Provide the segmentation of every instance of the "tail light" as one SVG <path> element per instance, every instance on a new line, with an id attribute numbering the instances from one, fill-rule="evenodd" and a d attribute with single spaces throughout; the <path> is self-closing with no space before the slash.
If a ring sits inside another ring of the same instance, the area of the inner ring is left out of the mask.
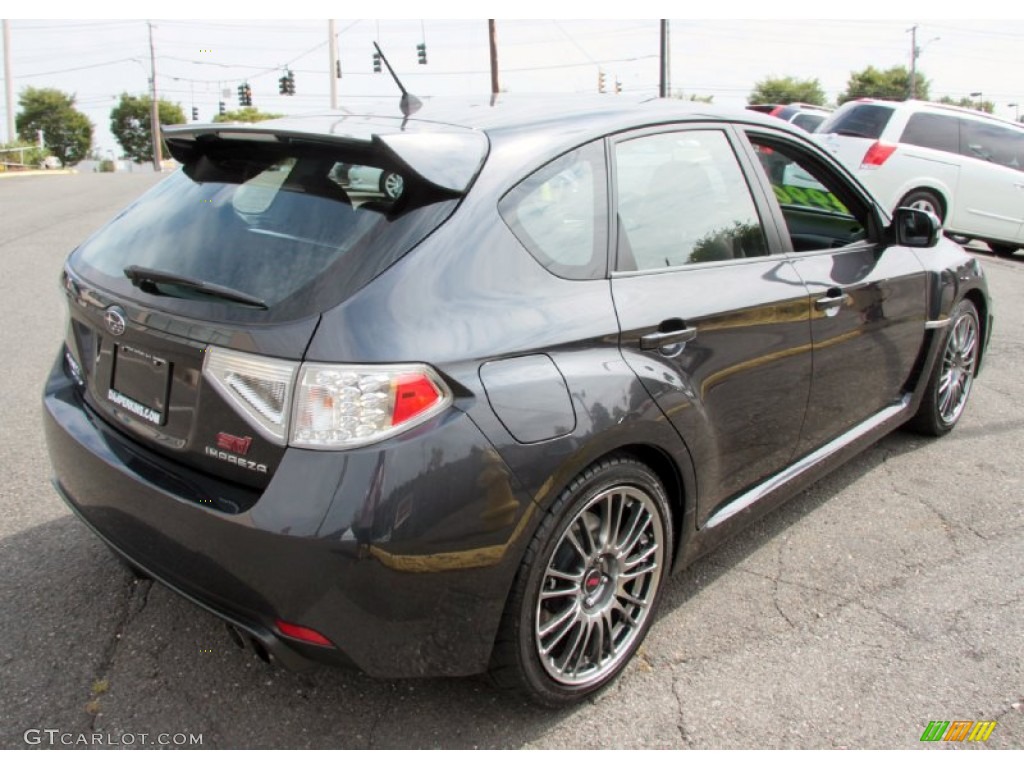
<path id="1" fill-rule="evenodd" d="M 421 364 L 402 364 L 381 366 L 309 363 L 302 364 L 213 347 L 208 347 L 202 373 L 242 417 L 274 443 L 321 450 L 345 449 L 380 441 L 410 429 L 444 410 L 453 400 L 451 392 L 433 369 Z"/>
<path id="2" fill-rule="evenodd" d="M 270 358 L 208 346 L 204 359 L 203 374 L 238 412 L 270 441 L 280 445 L 285 444 L 287 437 L 287 420 L 298 363 Z"/>
<path id="3" fill-rule="evenodd" d="M 869 148 L 865 154 L 861 164 L 861 168 L 876 168 L 881 166 L 893 153 L 897 149 L 897 145 L 875 141 Z"/>
<path id="4" fill-rule="evenodd" d="M 452 399 L 449 390 L 431 369 L 422 365 L 380 366 L 357 366 L 314 364 L 302 365 L 296 394 L 290 443 L 294 446 L 326 450 L 358 446 L 388 438 L 423 422 L 447 407 Z"/>

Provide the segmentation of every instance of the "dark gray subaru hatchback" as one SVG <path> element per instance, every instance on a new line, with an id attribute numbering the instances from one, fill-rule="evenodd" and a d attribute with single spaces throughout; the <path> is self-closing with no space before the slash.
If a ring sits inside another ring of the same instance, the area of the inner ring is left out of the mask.
<path id="1" fill-rule="evenodd" d="M 132 567 L 217 615 L 262 655 L 293 667 L 312 661 L 350 663 L 377 676 L 467 675 L 490 670 L 495 680 L 550 706 L 576 702 L 616 678 L 644 639 L 668 576 L 882 435 L 904 423 L 936 436 L 952 430 L 964 410 L 992 326 L 990 304 L 979 261 L 939 236 L 937 222 L 922 210 L 900 209 L 890 218 L 850 174 L 802 134 L 768 117 L 677 103 L 633 103 L 620 98 L 429 103 L 411 117 L 392 108 L 246 125 L 193 125 L 166 129 L 165 139 L 181 167 L 71 253 L 62 278 L 70 310 L 66 338 L 44 389 L 45 423 L 57 490 L 83 521 Z"/>

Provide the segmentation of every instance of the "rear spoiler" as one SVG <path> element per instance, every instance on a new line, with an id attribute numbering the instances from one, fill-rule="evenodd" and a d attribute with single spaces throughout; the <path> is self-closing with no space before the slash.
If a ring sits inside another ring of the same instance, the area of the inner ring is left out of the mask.
<path id="1" fill-rule="evenodd" d="M 303 130 L 284 126 L 278 127 L 270 121 L 257 124 L 212 123 L 162 127 L 162 133 L 172 156 L 184 165 L 196 157 L 197 145 L 210 141 L 237 141 L 294 143 L 345 146 L 381 150 L 394 159 L 396 164 L 411 171 L 425 181 L 441 189 L 458 194 L 467 190 L 481 168 L 489 149 L 488 137 L 478 131 L 431 124 L 430 130 L 405 131 L 388 125 L 386 119 L 379 122 L 361 121 L 355 125 L 350 123 L 344 126 L 349 132 L 345 134 Z"/>

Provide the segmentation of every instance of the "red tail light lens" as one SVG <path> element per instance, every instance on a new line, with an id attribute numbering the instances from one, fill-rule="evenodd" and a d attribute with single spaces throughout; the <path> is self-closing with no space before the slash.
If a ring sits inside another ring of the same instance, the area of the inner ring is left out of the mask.
<path id="1" fill-rule="evenodd" d="M 394 384 L 395 390 L 394 405 L 392 419 L 392 426 L 397 426 L 410 420 L 427 410 L 442 399 L 442 395 L 432 381 L 425 374 L 400 374 L 396 379 Z"/>
<path id="2" fill-rule="evenodd" d="M 881 166 L 893 153 L 897 149 L 896 145 L 884 143 L 880 141 L 876 141 L 867 151 L 861 163 L 861 168 L 877 167 Z"/>
<path id="3" fill-rule="evenodd" d="M 333 647 L 333 643 L 317 631 L 309 628 L 276 619 L 275 624 L 279 632 L 288 637 L 305 642 L 327 647 Z"/>

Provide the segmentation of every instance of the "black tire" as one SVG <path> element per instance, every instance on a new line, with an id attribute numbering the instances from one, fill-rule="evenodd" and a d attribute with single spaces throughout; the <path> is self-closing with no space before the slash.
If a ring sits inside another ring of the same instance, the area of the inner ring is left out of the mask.
<path id="1" fill-rule="evenodd" d="M 938 195 L 930 191 L 922 189 L 918 189 L 910 192 L 901 200 L 898 207 L 905 207 L 914 208 L 931 212 L 938 218 L 940 223 L 944 223 L 946 214 L 945 205 Z"/>
<path id="2" fill-rule="evenodd" d="M 970 236 L 951 233 L 945 233 L 947 238 L 960 245 L 964 246 L 971 242 L 972 238 Z"/>
<path id="3" fill-rule="evenodd" d="M 660 480 L 647 466 L 628 456 L 615 454 L 590 466 L 570 483 L 543 518 L 524 555 L 505 608 L 492 659 L 491 678 L 499 687 L 510 689 L 539 704 L 554 708 L 578 703 L 615 680 L 639 648 L 651 624 L 671 563 L 673 539 L 669 502 Z"/>
<path id="4" fill-rule="evenodd" d="M 922 434 L 938 437 L 947 434 L 956 426 L 966 406 L 976 372 L 981 341 L 981 329 L 977 309 L 971 300 L 964 299 L 954 308 L 942 345 L 939 357 L 935 364 L 919 409 L 907 427 Z"/>
<path id="5" fill-rule="evenodd" d="M 380 177 L 379 184 L 380 191 L 388 200 L 396 200 L 401 197 L 404 190 L 404 181 L 402 176 L 393 172 L 383 172 Z"/>
<path id="6" fill-rule="evenodd" d="M 1018 246 L 1014 245 L 1001 243 L 987 242 L 988 247 L 995 255 L 1006 258 L 1013 256 L 1018 249 Z"/>

